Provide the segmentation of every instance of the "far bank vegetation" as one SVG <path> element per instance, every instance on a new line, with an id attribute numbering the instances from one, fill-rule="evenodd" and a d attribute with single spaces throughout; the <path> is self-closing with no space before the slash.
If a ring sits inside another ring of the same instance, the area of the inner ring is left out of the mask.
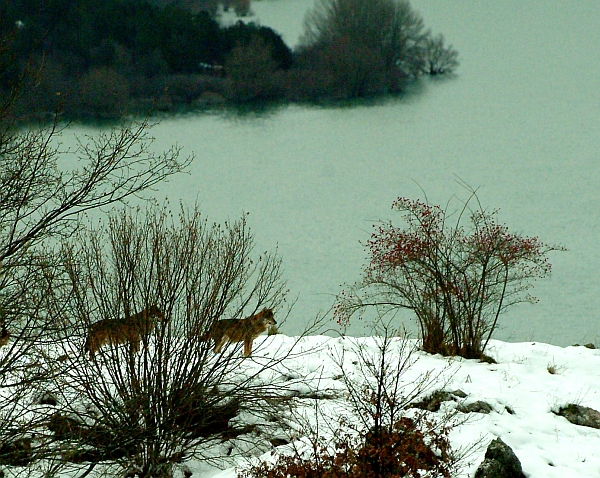
<path id="1" fill-rule="evenodd" d="M 445 45 L 443 35 L 435 36 L 425 28 L 422 17 L 404 0 L 318 0 L 304 20 L 304 32 L 296 49 L 292 50 L 274 29 L 241 20 L 228 26 L 219 23 L 223 10 L 233 10 L 241 18 L 252 12 L 249 0 L 46 0 L 11 0 L 5 4 L 0 30 L 3 65 L 0 81 L 0 96 L 9 96 L 25 71 L 38 71 L 34 87 L 23 94 L 15 112 L 18 116 L 62 112 L 71 117 L 117 117 L 128 114 L 198 108 L 219 104 L 280 101 L 323 102 L 402 92 L 408 81 L 425 74 L 436 75 L 452 72 L 458 64 L 456 51 Z"/>

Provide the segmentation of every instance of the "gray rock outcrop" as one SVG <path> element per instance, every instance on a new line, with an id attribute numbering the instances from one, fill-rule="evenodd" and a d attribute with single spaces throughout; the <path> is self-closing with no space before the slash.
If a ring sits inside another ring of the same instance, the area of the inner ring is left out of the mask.
<path id="1" fill-rule="evenodd" d="M 525 478 L 522 469 L 520 461 L 511 448 L 498 437 L 490 443 L 486 452 L 484 460 L 478 468 L 475 474 L 475 478 Z"/>
<path id="2" fill-rule="evenodd" d="M 560 408 L 556 414 L 565 418 L 570 422 L 577 425 L 600 429 L 600 412 L 588 407 L 574 404 L 570 404 Z"/>
<path id="3" fill-rule="evenodd" d="M 493 407 L 487 403 L 483 401 L 477 401 L 466 405 L 462 405 L 457 408 L 459 412 L 468 413 L 472 413 L 470 412 L 488 414 L 493 411 Z"/>

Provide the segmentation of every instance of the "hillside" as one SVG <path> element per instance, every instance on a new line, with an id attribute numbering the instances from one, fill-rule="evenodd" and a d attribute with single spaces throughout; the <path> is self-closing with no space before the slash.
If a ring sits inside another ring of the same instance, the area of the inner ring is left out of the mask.
<path id="1" fill-rule="evenodd" d="M 408 386 L 428 371 L 438 378 L 429 390 L 463 391 L 467 398 L 443 402 L 440 413 L 479 401 L 487 402 L 493 410 L 488 414 L 478 413 L 458 414 L 469 419 L 454 429 L 449 437 L 454 448 L 469 447 L 474 443 L 481 442 L 470 458 L 471 463 L 459 476 L 472 476 L 483 457 L 488 443 L 498 436 L 512 448 L 521 462 L 526 475 L 533 478 L 597 477 L 600 471 L 600 430 L 576 425 L 553 413 L 566 404 L 574 403 L 600 410 L 600 351 L 578 346 L 564 348 L 542 343 L 509 343 L 492 340 L 488 353 L 499 363 L 491 364 L 457 358 L 447 358 L 414 352 L 415 362 L 401 378 Z M 334 417 L 347 392 L 339 378 L 340 372 L 336 358 L 344 354 L 343 367 L 347 376 L 360 377 L 356 365 L 356 347 L 363 347 L 372 355 L 377 356 L 377 338 L 330 338 L 321 336 L 302 339 L 296 351 L 297 356 L 283 362 L 270 379 L 284 383 L 292 377 L 302 379 L 303 387 L 295 383 L 290 390 L 290 394 L 324 396 L 315 407 L 315 398 L 295 398 L 295 403 L 305 416 L 313 414 L 317 410 L 321 417 Z M 261 357 L 281 353 L 294 339 L 281 336 L 266 338 L 258 355 L 251 360 L 259 362 Z M 210 478 L 235 478 L 233 467 L 220 472 L 200 463 L 189 463 L 195 477 Z M 283 453 L 287 447 L 281 446 L 275 451 Z M 244 457 L 232 462 L 245 463 Z M 285 437 L 285 432 L 282 428 L 278 433 Z"/>

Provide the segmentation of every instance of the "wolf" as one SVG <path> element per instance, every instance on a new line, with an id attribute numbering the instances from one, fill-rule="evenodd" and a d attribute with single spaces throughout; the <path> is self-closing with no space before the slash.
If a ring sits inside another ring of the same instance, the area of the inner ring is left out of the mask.
<path id="1" fill-rule="evenodd" d="M 214 353 L 219 353 L 224 345 L 227 343 L 244 341 L 244 356 L 249 357 L 251 354 L 253 341 L 262 333 L 266 331 L 267 329 L 276 325 L 272 309 L 264 308 L 258 313 L 245 319 L 231 319 L 217 320 L 213 322 L 209 329 L 200 339 L 204 341 L 211 339 L 214 341 Z"/>
<path id="2" fill-rule="evenodd" d="M 153 305 L 135 314 L 122 319 L 104 319 L 90 325 L 85 343 L 84 350 L 89 353 L 90 360 L 94 360 L 94 354 L 104 345 L 109 343 L 114 345 L 129 342 L 132 347 L 132 353 L 138 353 L 142 337 L 150 334 L 155 327 L 158 321 L 163 321 L 165 317 L 161 310 L 157 307 Z"/>

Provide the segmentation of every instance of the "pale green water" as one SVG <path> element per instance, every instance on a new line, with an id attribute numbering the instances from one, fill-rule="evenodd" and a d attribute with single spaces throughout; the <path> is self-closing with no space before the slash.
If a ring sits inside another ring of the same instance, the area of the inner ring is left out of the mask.
<path id="1" fill-rule="evenodd" d="M 291 291 L 300 296 L 285 332 L 293 334 L 320 309 L 327 309 L 342 283 L 357 280 L 365 257 L 359 241 L 367 240 L 374 220 L 394 217 L 388 207 L 397 196 L 422 197 L 421 186 L 433 202 L 443 203 L 453 194 L 462 192 L 454 180 L 455 174 L 479 189 L 483 205 L 501 209 L 501 218 L 514 230 L 569 247 L 569 252 L 552 254 L 553 278 L 538 283 L 534 292 L 540 299 L 540 304 L 518 306 L 506 315 L 497 338 L 517 341 L 536 340 L 563 345 L 600 339 L 600 257 L 598 246 L 600 231 L 600 79 L 600 9 L 596 0 L 538 2 L 467 0 L 448 2 L 425 0 L 411 2 L 424 16 L 426 25 L 444 34 L 462 55 L 457 77 L 424 82 L 420 92 L 376 106 L 322 109 L 292 106 L 259 116 L 237 117 L 229 114 L 189 115 L 165 120 L 153 132 L 161 150 L 176 142 L 198 155 L 189 175 L 174 178 L 158 193 L 191 204 L 197 199 L 208 216 L 217 222 L 238 217 L 244 211 L 249 211 L 258 251 L 280 246 Z M 300 26 L 303 0 L 261 0 L 254 8 L 277 29 L 279 22 L 288 42 Z M 350 332 L 362 333 L 362 324 L 357 323 Z"/>

